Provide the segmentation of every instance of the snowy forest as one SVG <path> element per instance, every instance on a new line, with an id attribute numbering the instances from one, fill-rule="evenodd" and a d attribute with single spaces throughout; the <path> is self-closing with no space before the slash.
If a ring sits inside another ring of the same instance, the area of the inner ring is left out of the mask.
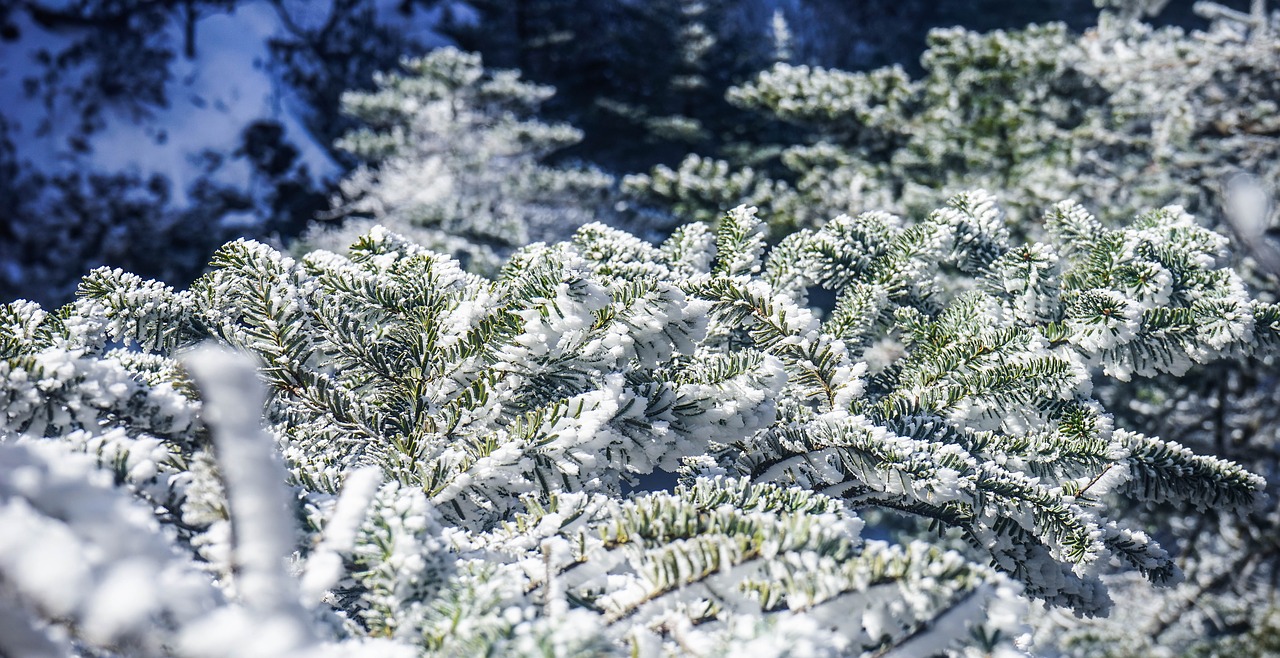
<path id="1" fill-rule="evenodd" d="M 1280 657 L 1280 1 L 1227 0 L 0 0 L 0 658 L 621 657 Z"/>

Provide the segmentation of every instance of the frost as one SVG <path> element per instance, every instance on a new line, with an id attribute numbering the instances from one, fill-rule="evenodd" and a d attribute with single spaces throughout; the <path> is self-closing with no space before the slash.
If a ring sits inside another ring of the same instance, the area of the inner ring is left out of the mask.
<path id="1" fill-rule="evenodd" d="M 28 304 L 6 307 L 2 430 L 0 515 L 20 532 L 0 536 L 0 599 L 17 606 L 0 620 L 57 646 L 68 632 L 88 644 L 194 656 L 396 654 L 683 654 L 843 655 L 860 651 L 1008 653 L 1023 634 L 1024 598 L 1098 617 L 1114 608 L 1104 573 L 1129 569 L 1163 585 L 1181 578 L 1175 559 L 1147 534 L 1121 524 L 1115 500 L 1178 502 L 1229 512 L 1254 509 L 1265 482 L 1237 465 L 1122 428 L 1113 404 L 1093 399 L 1095 368 L 1136 376 L 1172 372 L 1195 359 L 1261 354 L 1276 332 L 1271 307 L 1248 298 L 1238 277 L 1200 256 L 1218 244 L 1176 208 L 1153 211 L 1131 228 L 1104 229 L 1068 205 L 1054 210 L 1051 244 L 1018 247 L 990 194 L 961 194 L 916 225 L 878 213 L 849 216 L 765 250 L 761 222 L 745 208 L 730 215 L 710 240 L 693 228 L 657 248 L 599 223 L 583 227 L 569 242 L 523 248 L 491 279 L 464 272 L 459 261 L 379 228 L 346 250 L 292 258 L 252 240 L 226 244 L 194 291 L 177 291 L 117 271 L 99 270 L 62 328 Z M 925 541 L 892 541 L 881 511 L 914 515 L 943 531 Z M 838 305 L 822 315 L 802 303 L 812 286 L 832 290 Z M 146 351 L 106 350 L 104 338 L 135 341 Z M 656 471 L 679 474 L 678 483 L 650 484 Z M 1093 233 L 1090 243 L 1072 244 L 1071 231 Z M 101 321 L 101 334 L 76 329 Z"/>

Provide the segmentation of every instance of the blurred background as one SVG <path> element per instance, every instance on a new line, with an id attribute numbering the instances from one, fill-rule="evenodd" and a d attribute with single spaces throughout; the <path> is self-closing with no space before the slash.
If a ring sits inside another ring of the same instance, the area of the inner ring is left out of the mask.
<path id="1" fill-rule="evenodd" d="M 548 155 L 551 162 L 585 162 L 616 176 L 679 164 L 688 153 L 722 158 L 746 138 L 784 143 L 794 138 L 785 124 L 726 102 L 725 93 L 777 60 L 777 27 L 785 28 L 787 61 L 856 72 L 898 63 L 917 77 L 930 28 L 959 25 L 979 32 L 1058 20 L 1080 33 L 1096 23 L 1098 11 L 1091 0 L 858 0 L 477 0 L 467 3 L 438 0 L 11 0 L 0 4 L 0 228 L 0 299 L 29 298 L 51 306 L 69 301 L 79 277 L 96 266 L 118 267 L 180 286 L 190 282 L 217 246 L 238 235 L 290 243 L 333 204 L 338 184 L 360 161 L 336 142 L 359 123 L 340 110 L 343 92 L 372 89 L 374 72 L 394 69 L 398 61 L 449 44 L 481 54 L 486 66 L 519 69 L 527 80 L 555 87 L 557 94 L 541 106 L 541 118 L 570 123 L 583 131 L 581 142 Z M 1209 23 L 1180 0 L 1147 20 L 1201 30 Z"/>

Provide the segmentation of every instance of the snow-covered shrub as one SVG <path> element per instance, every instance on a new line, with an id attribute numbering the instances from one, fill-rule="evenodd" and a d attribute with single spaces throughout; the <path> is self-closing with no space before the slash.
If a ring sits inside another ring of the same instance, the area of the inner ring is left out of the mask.
<path id="1" fill-rule="evenodd" d="M 1258 0 L 1247 14 L 1211 3 L 1197 3 L 1197 10 L 1214 21 L 1204 33 L 1154 28 L 1136 21 L 1165 3 L 1139 1 L 1110 3 L 1122 14 L 1103 14 L 1095 28 L 1076 36 L 1059 24 L 983 34 L 956 29 L 934 32 L 919 79 L 895 67 L 856 73 L 780 63 L 730 92 L 729 99 L 808 132 L 804 144 L 756 144 L 758 156 L 732 161 L 690 157 L 678 166 L 627 179 L 626 186 L 678 216 L 710 216 L 741 201 L 762 206 L 777 229 L 820 225 L 833 215 L 880 207 L 915 213 L 960 187 L 980 184 L 998 192 L 1008 204 L 1015 231 L 1040 235 L 1039 209 L 1054 198 L 1075 197 L 1095 200 L 1108 225 L 1150 206 L 1180 203 L 1206 224 L 1232 230 L 1247 282 L 1265 299 L 1275 299 L 1280 262 L 1275 195 L 1280 186 L 1280 142 L 1275 109 L 1280 102 L 1280 16 Z M 1081 656 L 1236 655 L 1245 647 L 1274 647 L 1280 554 L 1274 542 L 1278 520 L 1274 506 L 1243 516 L 1204 517 L 1193 505 L 1130 506 L 1123 516 L 1179 550 L 1189 581 L 1171 590 L 1150 590 L 1139 580 L 1121 577 L 1112 584 L 1136 603 L 1112 619 L 1081 626 L 1075 619 L 1045 619 L 1037 651 Z M 1200 453 L 1240 462 L 1276 485 L 1279 426 L 1276 362 L 1272 358 L 1232 359 L 1149 380 L 1098 382 L 1094 393 L 1131 429 L 1176 440 Z"/>
<path id="2" fill-rule="evenodd" d="M 741 202 L 760 204 L 778 226 L 815 226 L 836 214 L 881 209 L 922 213 L 957 191 L 978 185 L 1000 193 L 1015 221 L 1030 227 L 1040 210 L 1060 198 L 1090 198 L 1115 217 L 1130 216 L 1144 208 L 1178 203 L 1216 223 L 1223 182 L 1233 173 L 1249 171 L 1274 188 L 1280 180 L 1280 148 L 1275 119 L 1280 102 L 1280 17 L 1258 14 L 1256 26 L 1250 16 L 1202 2 L 1199 9 L 1215 19 L 1210 31 L 1188 33 L 1179 28 L 1156 29 L 1133 18 L 1157 3 L 1134 3 L 1128 20 L 1104 11 L 1097 26 L 1081 35 L 1058 23 L 982 33 L 956 28 L 934 30 L 921 61 L 925 74 L 915 80 L 898 66 L 856 73 L 781 62 L 727 92 L 729 102 L 803 129 L 803 143 L 753 144 L 729 152 L 765 154 L 721 162 L 690 156 L 679 167 L 658 167 L 647 175 L 629 176 L 625 183 L 642 201 L 688 214 L 690 205 L 713 215 Z"/>
<path id="3" fill-rule="evenodd" d="M 614 180 L 596 169 L 571 169 L 542 165 L 544 156 L 580 141 L 581 132 L 567 125 L 545 123 L 528 117 L 555 92 L 549 87 L 524 82 L 517 71 L 484 69 L 479 56 L 446 46 L 421 58 L 402 61 L 403 73 L 378 75 L 374 92 L 348 94 L 343 101 L 345 111 L 363 122 L 365 127 L 347 135 L 338 145 L 366 162 L 341 183 L 342 196 L 332 215 L 346 218 L 341 228 L 319 225 L 304 239 L 305 248 L 342 249 L 375 224 L 382 224 L 430 248 L 457 257 L 472 271 L 494 273 L 509 252 L 533 240 L 561 239 L 597 215 Z"/>
<path id="4" fill-rule="evenodd" d="M 558 96 L 546 107 L 547 117 L 571 122 L 585 131 L 584 143 L 574 152 L 613 171 L 643 171 L 658 163 L 673 164 L 690 151 L 713 157 L 731 157 L 725 150 L 741 139 L 759 139 L 763 132 L 789 146 L 784 135 L 793 134 L 724 102 L 724 91 L 777 60 L 856 70 L 918 60 L 928 30 L 935 26 L 961 25 L 980 30 L 1057 20 L 1083 26 L 1097 14 L 1090 0 L 1043 0 L 1036 2 L 996 0 L 686 0 L 472 0 L 479 18 L 462 26 L 441 26 L 464 49 L 481 53 L 490 66 L 520 69 L 528 79 L 555 86 Z"/>
<path id="5" fill-rule="evenodd" d="M 85 651 L 225 655 L 406 650 L 406 655 L 881 655 L 1010 651 L 1023 630 L 1022 596 L 1089 617 L 1112 610 L 1102 575 L 1129 572 L 1161 586 L 1179 582 L 1179 566 L 1149 535 L 1116 519 L 1117 500 L 1192 504 L 1222 516 L 1254 508 L 1265 482 L 1239 467 L 1124 428 L 1092 394 L 1092 366 L 1121 379 L 1182 372 L 1194 364 L 1272 353 L 1280 335 L 1280 307 L 1248 299 L 1238 274 L 1221 267 L 1226 242 L 1174 206 L 1144 213 L 1131 228 L 1106 229 L 1074 203 L 1047 212 L 1048 242 L 1014 241 L 992 196 L 975 191 L 914 223 L 880 212 L 837 218 L 820 230 L 795 232 L 766 254 L 764 225 L 750 208 L 734 209 L 715 228 L 690 223 L 658 247 L 597 223 L 584 226 L 567 242 L 519 249 L 492 280 L 465 272 L 457 262 L 377 227 L 342 255 L 317 250 L 298 261 L 251 240 L 228 243 L 214 256 L 212 270 L 185 291 L 106 268 L 84 278 L 77 303 L 51 314 L 26 301 L 6 305 L 0 318 L 0 447 L 2 512 L 32 529 L 0 540 L 0 599 L 8 638 L 44 647 L 70 642 Z M 886 526 L 865 525 L 888 514 L 929 524 L 937 533 L 899 542 Z M 657 470 L 682 474 L 675 490 L 642 491 L 636 485 Z M 832 291 L 840 301 L 821 319 L 805 302 L 814 287 Z M 252 355 L 267 391 L 257 394 L 251 371 L 209 341 Z M 89 554 L 71 576 L 49 568 L 48 559 Z M 153 586 L 112 606 L 112 591 L 143 581 Z M 107 474 L 86 476 L 89 460 Z"/>

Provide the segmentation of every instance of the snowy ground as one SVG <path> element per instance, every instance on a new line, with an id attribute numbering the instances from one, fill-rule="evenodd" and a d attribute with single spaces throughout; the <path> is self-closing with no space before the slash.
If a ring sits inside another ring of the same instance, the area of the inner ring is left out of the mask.
<path id="1" fill-rule="evenodd" d="M 243 127 L 258 119 L 280 121 L 311 171 L 324 178 L 339 173 L 326 145 L 314 140 L 302 119 L 314 110 L 301 105 L 294 91 L 281 81 L 280 70 L 269 49 L 270 40 L 290 37 L 282 23 L 280 11 L 289 11 L 290 18 L 302 26 L 322 22 L 328 13 L 324 2 L 270 2 L 259 0 L 239 3 L 233 9 L 200 17 L 195 26 L 195 59 L 183 56 L 183 25 L 176 11 L 166 30 L 155 35 L 155 40 L 171 44 L 175 51 L 165 88 L 168 106 L 145 106 L 143 114 L 117 106 L 105 106 L 100 129 L 91 134 L 88 152 L 73 148 L 68 142 L 81 134 L 77 120 L 82 104 L 69 97 L 73 90 L 55 96 L 53 105 L 47 106 L 42 95 L 24 91 L 28 78 L 41 75 L 41 53 L 55 57 L 85 35 L 86 28 L 43 29 L 27 12 L 17 11 L 12 18 L 21 35 L 17 41 L 0 45 L 0 97 L 7 99 L 1 110 L 22 166 L 48 170 L 70 167 L 166 174 L 176 190 L 183 190 L 203 173 L 191 156 L 205 150 L 221 151 L 238 142 Z M 380 14 L 410 40 L 424 49 L 444 44 L 446 40 L 432 30 L 441 13 L 441 9 L 405 16 L 396 10 L 396 1 L 378 0 Z M 243 167 L 222 172 L 229 182 L 248 182 Z"/>
<path id="2" fill-rule="evenodd" d="M 329 21 L 334 2 L 291 0 L 243 0 L 230 7 L 195 3 L 200 14 L 187 32 L 187 15 L 178 2 L 173 9 L 144 9 L 121 20 L 102 18 L 105 3 L 74 3 L 61 0 L 36 0 L 0 13 L 7 38 L 0 41 L 0 161 L 17 175 L 0 185 L 13 185 L 18 202 L 7 210 L 0 235 L 27 246 L 0 250 L 0 287 L 7 296 L 34 289 L 53 276 L 47 267 L 25 266 L 23 251 L 42 250 L 41 239 L 65 242 L 75 239 L 52 235 L 101 235 L 101 231 L 69 229 L 67 223 L 102 221 L 61 200 L 60 193 L 32 192 L 14 181 L 100 174 L 129 176 L 144 182 L 158 174 L 168 180 L 164 208 L 156 214 L 168 217 L 192 217 L 191 207 L 208 200 L 199 190 L 228 190 L 253 201 L 253 208 L 219 208 L 213 211 L 218 230 L 251 233 L 270 213 L 264 209 L 275 190 L 238 147 L 245 143 L 245 128 L 266 122 L 282 129 L 282 141 L 297 151 L 286 176 L 312 190 L 327 191 L 343 172 L 326 138 L 317 138 L 312 122 L 336 114 L 336 107 L 309 107 L 306 93 L 287 82 L 297 63 L 281 62 L 271 43 L 299 41 L 299 31 L 311 34 Z M 396 0 L 371 0 L 349 4 L 403 41 L 394 44 L 407 56 L 448 43 L 435 29 L 447 11 L 453 20 L 470 15 L 465 5 L 442 3 L 429 9 Z M 109 255 L 79 266 L 129 264 L 112 262 Z M 69 246 L 67 261 L 85 254 L 87 249 Z M 365 38 L 363 28 L 350 28 L 348 38 Z M 38 237 L 44 225 L 50 235 Z"/>

